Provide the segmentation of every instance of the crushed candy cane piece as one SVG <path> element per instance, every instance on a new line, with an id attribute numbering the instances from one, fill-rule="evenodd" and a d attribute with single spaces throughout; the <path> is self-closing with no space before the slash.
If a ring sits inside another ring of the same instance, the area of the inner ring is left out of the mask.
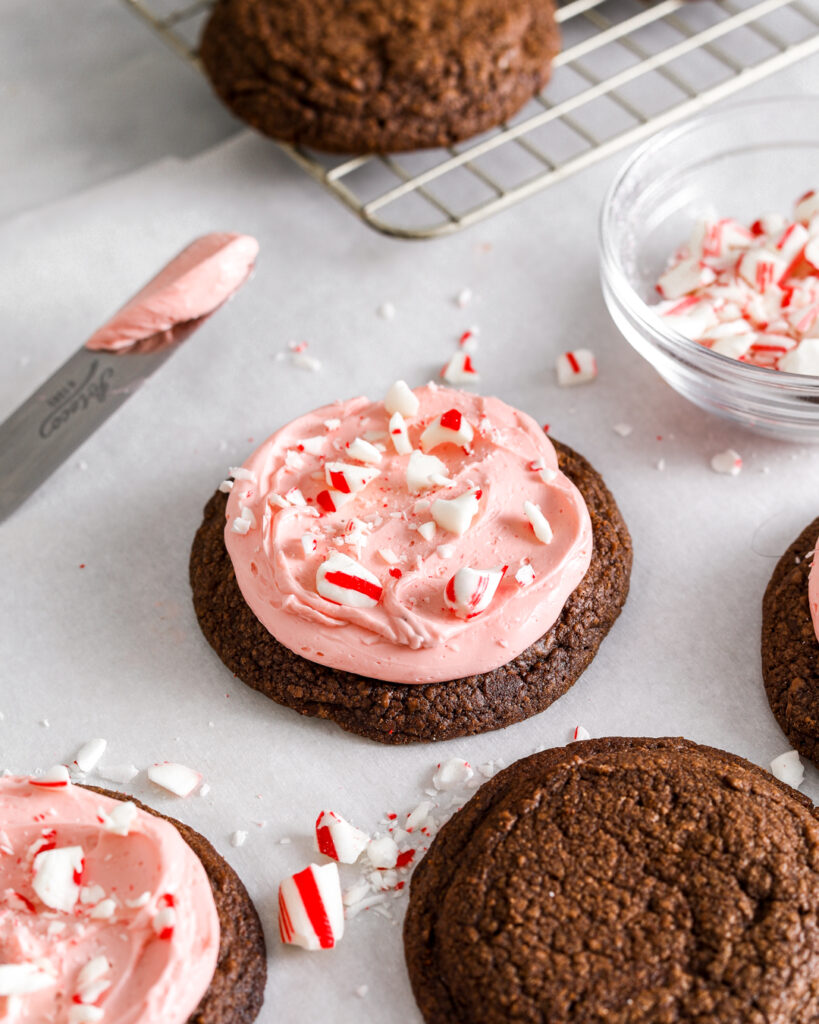
<path id="1" fill-rule="evenodd" d="M 328 558 L 319 566 L 316 578 L 316 589 L 320 596 L 334 603 L 353 608 L 368 608 L 376 606 L 382 595 L 383 589 L 377 577 L 358 562 L 341 552 L 332 552 Z"/>
<path id="2" fill-rule="evenodd" d="M 399 851 L 396 841 L 390 836 L 371 839 L 366 848 L 367 856 L 374 869 L 390 869 L 395 867 L 399 856 Z"/>
<path id="3" fill-rule="evenodd" d="M 454 354 L 442 371 L 442 378 L 451 384 L 468 384 L 478 381 L 480 377 L 474 366 L 470 353 L 462 349 Z"/>
<path id="4" fill-rule="evenodd" d="M 369 466 L 363 466 L 340 462 L 327 462 L 325 466 L 325 478 L 328 485 L 340 493 L 353 494 L 362 490 L 377 477 L 380 475 L 380 471 Z"/>
<path id="5" fill-rule="evenodd" d="M 440 558 L 445 560 L 451 558 L 455 553 L 456 549 L 453 544 L 443 544 L 436 547 L 436 552 Z"/>
<path id="6" fill-rule="evenodd" d="M 418 533 L 427 541 L 432 541 L 436 530 L 436 526 L 434 522 L 428 521 L 418 526 L 417 529 Z"/>
<path id="7" fill-rule="evenodd" d="M 331 513 L 339 510 L 355 497 L 352 492 L 345 493 L 331 488 L 327 490 L 323 490 L 318 493 L 316 497 L 316 502 L 325 513 Z"/>
<path id="8" fill-rule="evenodd" d="M 432 421 L 423 432 L 420 439 L 420 445 L 423 452 L 428 452 L 443 444 L 454 444 L 461 447 L 466 447 L 470 445 L 474 437 L 474 428 L 458 409 L 450 409 L 441 414 Z"/>
<path id="9" fill-rule="evenodd" d="M 577 385 L 590 382 L 597 377 L 597 363 L 594 355 L 589 349 L 579 349 L 572 351 L 568 351 L 558 356 L 555 365 L 558 384 L 563 387 Z"/>
<path id="10" fill-rule="evenodd" d="M 392 415 L 389 421 L 389 434 L 397 454 L 409 454 L 412 450 L 412 445 L 410 441 L 407 427 L 403 416 L 400 411 L 396 411 Z"/>
<path id="11" fill-rule="evenodd" d="M 45 989 L 54 986 L 57 981 L 56 975 L 45 969 L 43 965 L 30 962 L 21 963 L 6 963 L 0 964 L 0 997 L 11 997 L 28 995 Z"/>
<path id="12" fill-rule="evenodd" d="M 229 493 L 232 491 L 234 484 L 233 480 L 224 479 L 219 485 L 218 490 L 223 493 Z"/>
<path id="13" fill-rule="evenodd" d="M 515 579 L 521 587 L 525 587 L 530 585 L 535 579 L 535 574 L 534 570 L 530 564 L 524 564 L 515 572 Z"/>
<path id="14" fill-rule="evenodd" d="M 779 370 L 791 373 L 819 376 L 819 338 L 805 338 L 797 348 L 781 357 L 776 364 Z"/>
<path id="15" fill-rule="evenodd" d="M 447 470 L 446 465 L 434 455 L 428 455 L 416 450 L 411 453 L 407 466 L 406 473 L 407 487 L 411 493 L 417 493 L 441 485 L 442 481 L 447 482 L 446 474 Z"/>
<path id="16" fill-rule="evenodd" d="M 805 769 L 796 750 L 790 750 L 773 759 L 770 763 L 770 771 L 777 779 L 794 788 L 798 788 L 805 779 Z"/>
<path id="17" fill-rule="evenodd" d="M 255 484 L 257 481 L 255 474 L 250 470 L 243 467 L 230 467 L 228 471 L 229 475 L 237 481 L 247 481 Z"/>
<path id="18" fill-rule="evenodd" d="M 449 791 L 464 785 L 472 779 L 474 772 L 469 762 L 458 758 L 451 758 L 445 762 L 439 764 L 433 776 L 432 782 L 435 789 L 442 791 Z"/>
<path id="19" fill-rule="evenodd" d="M 432 502 L 430 512 L 435 522 L 440 528 L 461 537 L 469 528 L 473 519 L 479 510 L 479 499 L 481 495 L 481 491 L 477 489 L 472 489 L 453 499 L 437 499 Z"/>
<path id="20" fill-rule="evenodd" d="M 612 429 L 621 437 L 627 437 L 632 433 L 633 427 L 629 424 L 623 423 L 619 423 L 614 425 Z"/>
<path id="21" fill-rule="evenodd" d="M 471 618 L 479 614 L 488 608 L 505 573 L 506 567 L 490 569 L 475 569 L 463 566 L 448 582 L 444 590 L 444 602 L 446 607 L 460 617 Z"/>
<path id="22" fill-rule="evenodd" d="M 101 1007 L 79 1003 L 70 1005 L 68 1012 L 68 1024 L 97 1024 L 104 1019 L 104 1011 Z"/>
<path id="23" fill-rule="evenodd" d="M 44 850 L 35 855 L 33 866 L 34 872 L 32 886 L 35 893 L 44 904 L 51 909 L 68 913 L 72 911 L 79 898 L 81 880 L 84 867 L 84 855 L 82 846 L 76 845 Z"/>
<path id="24" fill-rule="evenodd" d="M 370 837 L 332 811 L 321 811 L 316 821 L 315 828 L 316 849 L 321 853 L 335 861 L 350 864 L 355 862 L 370 842 Z"/>
<path id="25" fill-rule="evenodd" d="M 657 289 L 663 298 L 670 299 L 680 298 L 693 292 L 697 289 L 713 283 L 716 279 L 716 275 L 714 271 L 699 260 L 691 258 L 682 260 L 663 274 L 657 284 Z"/>
<path id="26" fill-rule="evenodd" d="M 529 522 L 535 535 L 539 541 L 544 544 L 549 544 L 553 539 L 553 532 L 550 524 L 548 520 L 543 514 L 539 506 L 528 500 L 524 502 L 524 515 Z"/>
<path id="27" fill-rule="evenodd" d="M 297 945 L 308 950 L 332 949 L 344 934 L 344 909 L 337 865 L 333 862 L 321 866 L 313 864 L 282 882 L 279 888 L 279 924 L 280 936 L 283 943 Z"/>
<path id="28" fill-rule="evenodd" d="M 193 793 L 202 781 L 202 775 L 198 772 L 179 763 L 163 762 L 152 765 L 148 770 L 148 778 L 157 785 L 180 797 L 186 797 Z"/>
<path id="29" fill-rule="evenodd" d="M 346 450 L 350 457 L 364 463 L 375 465 L 380 464 L 382 460 L 381 452 L 372 443 L 357 436 L 354 440 L 346 445 Z"/>
<path id="30" fill-rule="evenodd" d="M 734 476 L 738 475 L 742 468 L 742 458 L 734 449 L 728 449 L 715 455 L 711 458 L 711 468 L 716 472 L 723 474 Z"/>
<path id="31" fill-rule="evenodd" d="M 414 417 L 417 413 L 419 406 L 419 400 L 403 380 L 397 380 L 389 389 L 384 400 L 385 409 L 391 415 L 397 412 L 406 418 Z"/>
<path id="32" fill-rule="evenodd" d="M 111 971 L 111 963 L 105 955 L 100 954 L 91 958 L 80 971 L 77 980 L 77 995 L 81 1003 L 94 1003 L 105 990 L 111 986 L 111 979 L 105 979 L 105 975 Z"/>
<path id="33" fill-rule="evenodd" d="M 80 772 L 86 773 L 92 771 L 97 765 L 104 753 L 107 747 L 107 740 L 100 738 L 95 738 L 85 743 L 80 749 L 76 755 L 73 763 Z"/>
<path id="34" fill-rule="evenodd" d="M 72 784 L 67 766 L 61 765 L 56 765 L 45 772 L 38 776 L 29 778 L 29 783 L 34 786 L 41 788 L 63 788 Z"/>
<path id="35" fill-rule="evenodd" d="M 238 848 L 244 845 L 247 839 L 248 832 L 244 830 L 235 830 L 230 837 L 231 846 Z"/>
<path id="36" fill-rule="evenodd" d="M 457 295 L 455 301 L 457 306 L 462 309 L 466 307 L 471 301 L 473 297 L 473 291 L 468 287 L 463 287 Z"/>
<path id="37" fill-rule="evenodd" d="M 380 305 L 377 311 L 379 316 L 383 319 L 388 320 L 394 320 L 396 313 L 396 308 L 392 302 L 385 302 Z"/>
<path id="38" fill-rule="evenodd" d="M 116 835 L 127 836 L 130 832 L 138 814 L 137 806 L 131 801 L 126 801 L 120 803 L 105 816 L 102 824 L 104 829 Z"/>
<path id="39" fill-rule="evenodd" d="M 584 741 L 590 739 L 591 735 L 588 730 L 581 725 L 577 725 L 574 730 L 573 735 L 573 741 Z"/>

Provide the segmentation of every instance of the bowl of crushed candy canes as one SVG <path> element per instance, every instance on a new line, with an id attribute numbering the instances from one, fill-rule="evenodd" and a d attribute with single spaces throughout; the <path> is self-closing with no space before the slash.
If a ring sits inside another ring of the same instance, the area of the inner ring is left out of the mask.
<path id="1" fill-rule="evenodd" d="M 620 332 L 675 390 L 702 408 L 735 421 L 762 435 L 793 441 L 819 442 L 819 98 L 783 97 L 726 106 L 659 133 L 632 155 L 610 188 L 601 213 L 601 281 L 608 309 Z"/>

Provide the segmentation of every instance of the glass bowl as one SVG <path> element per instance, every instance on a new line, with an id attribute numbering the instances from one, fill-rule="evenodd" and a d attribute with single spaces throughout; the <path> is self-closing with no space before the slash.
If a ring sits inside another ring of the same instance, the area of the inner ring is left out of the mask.
<path id="1" fill-rule="evenodd" d="M 768 211 L 791 216 L 796 199 L 810 189 L 819 187 L 819 97 L 782 97 L 730 105 L 661 132 L 637 150 L 617 175 L 604 201 L 600 222 L 602 287 L 607 307 L 620 332 L 676 391 L 700 407 L 769 437 L 798 442 L 819 442 L 819 377 L 800 375 L 745 364 L 705 348 L 668 327 L 648 303 L 659 299 L 654 286 L 672 254 L 687 240 L 696 221 L 710 214 L 734 218 L 747 225 Z"/>

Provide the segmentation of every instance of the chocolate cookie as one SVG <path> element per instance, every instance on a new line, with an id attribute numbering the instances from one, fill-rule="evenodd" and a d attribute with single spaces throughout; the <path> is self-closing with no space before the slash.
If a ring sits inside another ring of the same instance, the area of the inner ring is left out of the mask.
<path id="1" fill-rule="evenodd" d="M 494 127 L 513 114 L 547 83 L 560 40 L 550 0 L 328 0 L 218 0 L 201 40 L 201 59 L 218 95 L 236 115 L 272 138 L 334 152 L 389 152 L 448 145 Z"/>
<path id="2" fill-rule="evenodd" d="M 795 749 L 819 766 L 819 644 L 813 627 L 808 598 L 808 577 L 812 562 L 807 556 L 814 550 L 819 534 L 819 517 L 803 532 L 779 560 L 765 592 L 763 601 L 762 656 L 763 677 L 769 703 L 778 722 Z"/>
<path id="3" fill-rule="evenodd" d="M 226 666 L 241 680 L 279 703 L 305 714 L 333 720 L 344 729 L 384 743 L 434 741 L 488 731 L 520 721 L 545 709 L 568 690 L 591 661 L 627 598 L 632 557 L 631 538 L 614 500 L 599 475 L 586 460 L 566 446 L 554 442 L 561 470 L 576 484 L 589 508 L 595 544 L 589 569 L 550 630 L 515 659 L 493 671 L 448 682 L 412 685 L 379 681 L 308 661 L 279 643 L 254 616 L 240 592 L 224 542 L 226 496 L 218 491 L 205 506 L 204 520 L 195 537 L 190 560 L 190 575 L 195 610 L 204 634 Z"/>
<path id="4" fill-rule="evenodd" d="M 441 830 L 413 876 L 404 933 L 406 958 L 415 996 L 427 1024 L 616 1024 L 813 1024 L 819 1017 L 819 863 L 816 854 L 817 814 L 809 800 L 744 759 L 682 739 L 609 738 L 573 744 L 521 759 L 487 783 Z"/>
<path id="5" fill-rule="evenodd" d="M 205 838 L 189 826 L 163 814 L 127 795 L 92 786 L 87 786 L 93 791 L 117 800 L 131 800 L 139 809 L 171 823 L 200 860 L 210 881 L 220 925 L 220 945 L 216 969 L 211 984 L 193 1015 L 189 1019 L 188 1024 L 249 1024 L 256 1019 L 263 1003 L 267 972 L 265 940 L 257 911 L 238 875 Z"/>

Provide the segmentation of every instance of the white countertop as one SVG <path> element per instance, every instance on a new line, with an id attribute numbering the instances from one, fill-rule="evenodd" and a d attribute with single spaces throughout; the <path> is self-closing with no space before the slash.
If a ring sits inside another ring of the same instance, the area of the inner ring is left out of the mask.
<path id="1" fill-rule="evenodd" d="M 310 833 L 318 810 L 330 808 L 373 830 L 386 810 L 410 810 L 442 757 L 511 761 L 536 749 L 565 742 L 578 722 L 594 734 L 682 735 L 734 751 L 763 765 L 789 747 L 766 706 L 759 666 L 760 601 L 775 560 L 815 514 L 819 451 L 765 441 L 699 412 L 667 388 L 618 335 L 604 308 L 597 279 L 596 216 L 620 155 L 465 233 L 423 245 L 389 240 L 365 228 L 264 139 L 237 130 L 201 81 L 112 0 L 40 1 L 4 0 L 4 22 L 20 27 L 25 48 L 0 33 L 0 95 L 10 119 L 0 138 L 0 325 L 0 418 L 4 416 L 162 263 L 198 233 L 217 229 L 253 232 L 262 244 L 256 277 L 2 527 L 0 747 L 3 767 L 24 771 L 72 758 L 82 741 L 101 735 L 109 741 L 108 763 L 178 760 L 203 771 L 211 792 L 184 801 L 163 795 L 140 776 L 130 791 L 202 830 L 239 871 L 259 907 L 269 939 L 270 983 L 260 1022 L 418 1021 L 402 962 L 399 901 L 390 921 L 371 912 L 355 918 L 337 950 L 315 955 L 281 947 L 275 931 L 276 885 L 310 860 Z M 461 330 L 475 322 L 482 330 L 476 361 L 485 389 L 530 412 L 601 469 L 631 528 L 636 553 L 631 596 L 621 619 L 578 684 L 547 712 L 509 729 L 436 746 L 383 748 L 278 707 L 232 678 L 199 633 L 190 603 L 186 559 L 203 505 L 227 469 L 277 426 L 309 408 L 363 391 L 378 398 L 395 377 L 422 384 L 446 361 Z M 597 351 L 601 377 L 586 388 L 562 390 L 554 385 L 553 356 L 581 344 Z M 817 80 L 818 58 L 753 87 L 756 95 L 808 91 Z M 313 375 L 275 358 L 291 340 L 307 339 L 324 368 Z M 717 476 L 708 466 L 713 453 L 735 447 L 746 461 L 739 477 Z M 804 792 L 819 798 L 819 775 L 809 766 Z M 228 840 L 234 829 L 250 830 L 246 846 L 234 850 Z M 464 311 L 452 301 L 464 285 L 476 296 Z M 391 323 L 375 315 L 387 299 L 398 309 Z M 611 429 L 623 421 L 634 427 L 625 439 Z"/>

